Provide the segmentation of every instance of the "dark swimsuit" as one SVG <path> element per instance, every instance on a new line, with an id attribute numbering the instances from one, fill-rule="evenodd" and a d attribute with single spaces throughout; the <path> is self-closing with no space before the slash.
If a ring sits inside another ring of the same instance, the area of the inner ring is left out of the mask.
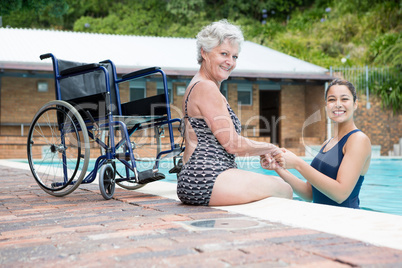
<path id="1" fill-rule="evenodd" d="M 218 175 L 227 170 L 233 168 L 237 168 L 234 155 L 228 153 L 216 138 L 206 123 L 204 119 L 189 117 L 187 113 L 187 103 L 190 95 L 197 81 L 190 90 L 185 101 L 185 118 L 187 118 L 197 137 L 197 145 L 194 151 L 188 160 L 183 166 L 178 176 L 177 189 L 178 198 L 185 204 L 198 205 L 203 205 L 207 206 L 209 203 L 213 187 L 216 179 Z M 241 123 L 229 105 L 226 105 L 237 133 L 240 134 L 241 130 Z"/>
<path id="2" fill-rule="evenodd" d="M 347 141 L 350 135 L 361 130 L 355 129 L 347 134 L 332 148 L 326 152 L 323 151 L 328 143 L 324 145 L 317 155 L 312 161 L 311 166 L 322 173 L 335 180 L 336 180 L 339 168 L 344 156 L 343 152 L 343 148 Z M 313 186 L 312 185 L 313 195 L 313 203 L 326 204 L 336 206 L 346 207 L 353 208 L 359 208 L 359 194 L 362 184 L 364 180 L 364 176 L 360 176 L 352 192 L 348 198 L 343 202 L 339 204 L 325 195 Z"/>

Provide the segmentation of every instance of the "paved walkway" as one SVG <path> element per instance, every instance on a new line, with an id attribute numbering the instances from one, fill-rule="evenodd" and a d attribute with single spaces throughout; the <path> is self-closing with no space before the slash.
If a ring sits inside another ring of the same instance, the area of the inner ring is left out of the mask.
<path id="1" fill-rule="evenodd" d="M 176 200 L 139 192 L 116 189 L 115 198 L 108 201 L 103 199 L 96 184 L 83 185 L 67 197 L 58 198 L 48 195 L 39 188 L 28 170 L 0 166 L 0 267 L 99 267 L 230 267 L 234 266 L 249 267 L 384 267 L 402 267 L 402 250 L 374 246 L 366 243 L 314 230 L 292 227 L 214 208 L 186 206 Z"/>

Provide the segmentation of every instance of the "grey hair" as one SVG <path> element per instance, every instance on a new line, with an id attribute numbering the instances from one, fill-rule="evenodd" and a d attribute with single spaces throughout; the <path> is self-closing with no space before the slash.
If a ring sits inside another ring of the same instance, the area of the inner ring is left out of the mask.
<path id="1" fill-rule="evenodd" d="M 201 64 L 203 60 L 201 53 L 201 48 L 206 52 L 210 52 L 214 48 L 220 45 L 227 39 L 233 44 L 239 44 L 239 53 L 241 45 L 244 40 L 243 34 L 239 26 L 234 25 L 230 23 L 225 19 L 219 21 L 211 23 L 210 25 L 204 27 L 197 35 L 197 58 L 198 64 Z"/>

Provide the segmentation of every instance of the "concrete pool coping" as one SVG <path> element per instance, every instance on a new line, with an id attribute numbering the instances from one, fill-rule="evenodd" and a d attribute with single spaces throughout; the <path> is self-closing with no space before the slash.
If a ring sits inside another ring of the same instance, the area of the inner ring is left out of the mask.
<path id="1" fill-rule="evenodd" d="M 215 207 L 214 208 L 240 214 L 251 217 L 280 223 L 291 226 L 315 230 L 344 237 L 358 240 L 378 246 L 387 247 L 402 250 L 402 216 L 363 210 L 358 210 L 315 204 L 301 201 L 276 198 L 268 198 L 260 201 L 242 205 Z M 171 199 L 178 200 L 176 193 L 176 184 L 160 181 L 149 184 L 136 191 L 139 192 L 155 195 Z M 0 160 L 0 165 L 29 170 L 28 164 L 24 163 L 6 160 Z"/>
<path id="2" fill-rule="evenodd" d="M 366 242 L 374 245 L 387 247 L 402 250 L 402 216 L 370 211 L 345 208 L 317 204 L 294 200 L 290 200 L 278 198 L 268 198 L 263 200 L 243 205 L 227 206 L 214 207 L 214 208 L 245 215 L 251 217 L 272 221 L 292 226 L 320 231 Z M 154 182 L 136 191 L 161 196 L 168 198 L 178 200 L 176 193 L 176 185 L 171 183 L 163 182 Z"/>

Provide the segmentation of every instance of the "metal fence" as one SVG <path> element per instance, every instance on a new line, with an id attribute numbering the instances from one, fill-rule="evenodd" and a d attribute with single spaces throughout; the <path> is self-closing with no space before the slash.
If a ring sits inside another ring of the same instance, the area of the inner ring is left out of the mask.
<path id="1" fill-rule="evenodd" d="M 373 89 L 374 85 L 381 86 L 388 82 L 392 79 L 396 79 L 396 76 L 401 76 L 400 72 L 388 67 L 371 67 L 367 66 L 357 67 L 334 67 L 330 66 L 330 75 L 338 78 L 342 78 L 347 80 L 353 83 L 357 91 L 366 95 L 368 108 L 370 108 L 369 97 L 370 93 Z"/>

